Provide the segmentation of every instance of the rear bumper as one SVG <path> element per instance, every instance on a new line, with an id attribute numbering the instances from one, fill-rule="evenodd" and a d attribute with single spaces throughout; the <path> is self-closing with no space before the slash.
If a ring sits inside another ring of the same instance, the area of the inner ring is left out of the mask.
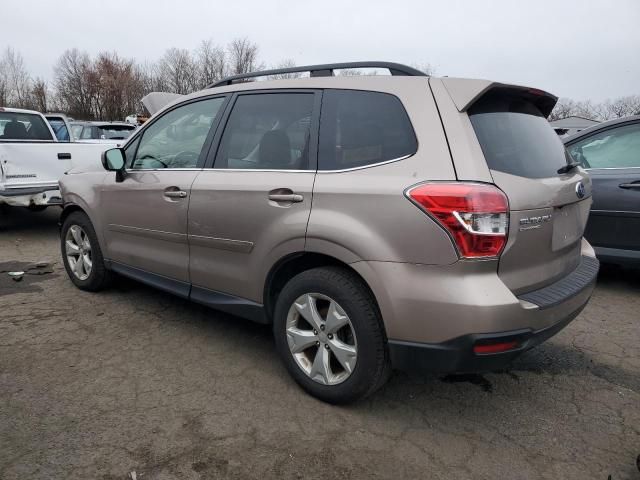
<path id="1" fill-rule="evenodd" d="M 640 265 L 640 250 L 631 250 L 603 247 L 593 247 L 599 260 L 604 263 L 611 263 L 621 265 L 626 265 L 635 266 Z"/>
<path id="2" fill-rule="evenodd" d="M 62 205 L 62 200 L 60 191 L 58 185 L 47 185 L 35 187 L 13 188 L 0 190 L 0 204 L 6 204 L 12 206 L 20 206 L 27 207 L 31 205 Z"/>
<path id="3" fill-rule="evenodd" d="M 537 331 L 529 329 L 487 334 L 471 334 L 459 337 L 449 341 L 438 344 L 426 344 L 397 341 L 389 341 L 390 356 L 393 367 L 400 370 L 411 371 L 450 373 L 477 373 L 504 369 L 516 358 L 524 352 L 543 342 L 557 333 L 570 323 L 583 309 L 585 304 L 567 317 L 553 325 Z M 519 347 L 502 353 L 486 354 L 475 354 L 472 348 L 478 344 L 489 344 L 516 341 Z"/>
<path id="4" fill-rule="evenodd" d="M 400 369 L 445 372 L 473 372 L 503 368 L 514 358 L 558 332 L 580 313 L 587 303 L 595 286 L 599 265 L 589 244 L 583 241 L 581 262 L 572 272 L 551 285 L 516 296 L 497 275 L 497 261 L 460 262 L 439 266 L 404 264 L 395 264 L 391 262 L 364 262 L 352 264 L 369 284 L 378 302 L 385 325 L 393 367 Z M 478 343 L 493 343 L 501 341 L 517 341 L 516 345 L 504 353 L 476 354 L 473 347 Z"/>

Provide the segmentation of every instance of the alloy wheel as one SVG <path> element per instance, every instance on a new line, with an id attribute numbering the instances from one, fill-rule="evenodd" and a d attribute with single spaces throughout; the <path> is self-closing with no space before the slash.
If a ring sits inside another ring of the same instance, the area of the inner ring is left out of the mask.
<path id="1" fill-rule="evenodd" d="M 65 238 L 65 251 L 68 264 L 75 277 L 83 281 L 90 276 L 92 268 L 92 255 L 91 244 L 88 236 L 84 229 L 78 225 L 72 225 L 67 231 Z"/>
<path id="2" fill-rule="evenodd" d="M 308 293 L 297 298 L 290 308 L 287 316 L 286 329 L 287 340 L 290 351 L 299 367 L 313 380 L 324 385 L 334 385 L 345 381 L 352 373 L 355 367 L 357 359 L 357 344 L 355 332 L 349 317 L 336 301 L 325 295 L 314 293 Z"/>

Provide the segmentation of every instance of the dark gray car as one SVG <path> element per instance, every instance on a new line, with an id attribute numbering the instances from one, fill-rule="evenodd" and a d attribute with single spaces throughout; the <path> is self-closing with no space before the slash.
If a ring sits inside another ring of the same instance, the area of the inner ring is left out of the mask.
<path id="1" fill-rule="evenodd" d="M 640 264 L 640 114 L 606 122 L 582 131 L 563 140 L 573 160 L 579 162 L 590 174 L 593 184 L 593 205 L 585 232 L 585 236 L 595 249 L 598 257 L 603 261 L 622 264 Z"/>

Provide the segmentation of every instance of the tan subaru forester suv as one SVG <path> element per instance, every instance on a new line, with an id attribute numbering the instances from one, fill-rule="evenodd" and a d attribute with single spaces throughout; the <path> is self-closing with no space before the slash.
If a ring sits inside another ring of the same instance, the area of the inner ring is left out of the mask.
<path id="1" fill-rule="evenodd" d="M 583 235 L 591 203 L 591 182 L 586 172 L 572 162 L 546 119 L 558 99 L 542 90 L 481 80 L 431 77 L 404 65 L 381 62 L 361 62 L 282 69 L 231 77 L 171 103 L 153 116 L 123 147 L 103 153 L 104 171 L 67 174 L 60 183 L 64 201 L 61 223 L 61 253 L 71 282 L 83 290 L 97 291 L 105 287 L 116 272 L 184 298 L 259 322 L 272 324 L 277 350 L 291 376 L 309 393 L 327 402 L 342 403 L 362 398 L 384 385 L 392 368 L 439 372 L 475 372 L 504 368 L 512 359 L 558 332 L 583 310 L 594 288 L 599 264 Z M 387 68 L 392 75 L 362 76 L 333 75 L 335 70 L 360 67 Z M 308 78 L 256 81 L 249 79 L 310 71 Z"/>

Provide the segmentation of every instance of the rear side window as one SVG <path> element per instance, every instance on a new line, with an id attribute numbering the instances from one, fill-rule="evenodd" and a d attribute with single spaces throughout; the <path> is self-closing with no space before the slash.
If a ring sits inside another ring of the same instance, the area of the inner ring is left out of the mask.
<path id="1" fill-rule="evenodd" d="M 493 94 L 489 93 L 475 104 L 469 111 L 469 116 L 489 168 L 497 171 L 528 178 L 542 178 L 556 176 L 558 170 L 567 163 L 566 151 L 560 139 L 538 108 L 530 101 L 503 93 Z"/>
<path id="2" fill-rule="evenodd" d="M 305 170 L 309 168 L 310 132 L 315 93 L 266 93 L 240 95 L 236 101 L 225 128 L 215 162 L 215 168 L 248 169 Z"/>
<path id="3" fill-rule="evenodd" d="M 51 141 L 52 139 L 50 131 L 46 125 L 44 120 L 38 115 L 10 112 L 0 112 L 0 140 L 40 140 Z"/>
<path id="4" fill-rule="evenodd" d="M 66 125 L 64 121 L 65 120 L 52 118 L 48 119 L 49 123 L 54 131 L 58 141 L 65 142 L 70 142 L 70 136 Z"/>
<path id="5" fill-rule="evenodd" d="M 417 141 L 409 118 L 400 100 L 393 95 L 375 92 L 344 90 L 325 90 L 323 97 L 320 131 L 319 156 L 319 170 L 339 170 L 370 165 L 403 157 L 414 154 L 417 149 Z"/>
<path id="6" fill-rule="evenodd" d="M 592 135 L 568 146 L 569 152 L 573 159 L 579 162 L 586 168 L 625 168 L 640 167 L 640 123 L 636 123 L 606 130 Z"/>

